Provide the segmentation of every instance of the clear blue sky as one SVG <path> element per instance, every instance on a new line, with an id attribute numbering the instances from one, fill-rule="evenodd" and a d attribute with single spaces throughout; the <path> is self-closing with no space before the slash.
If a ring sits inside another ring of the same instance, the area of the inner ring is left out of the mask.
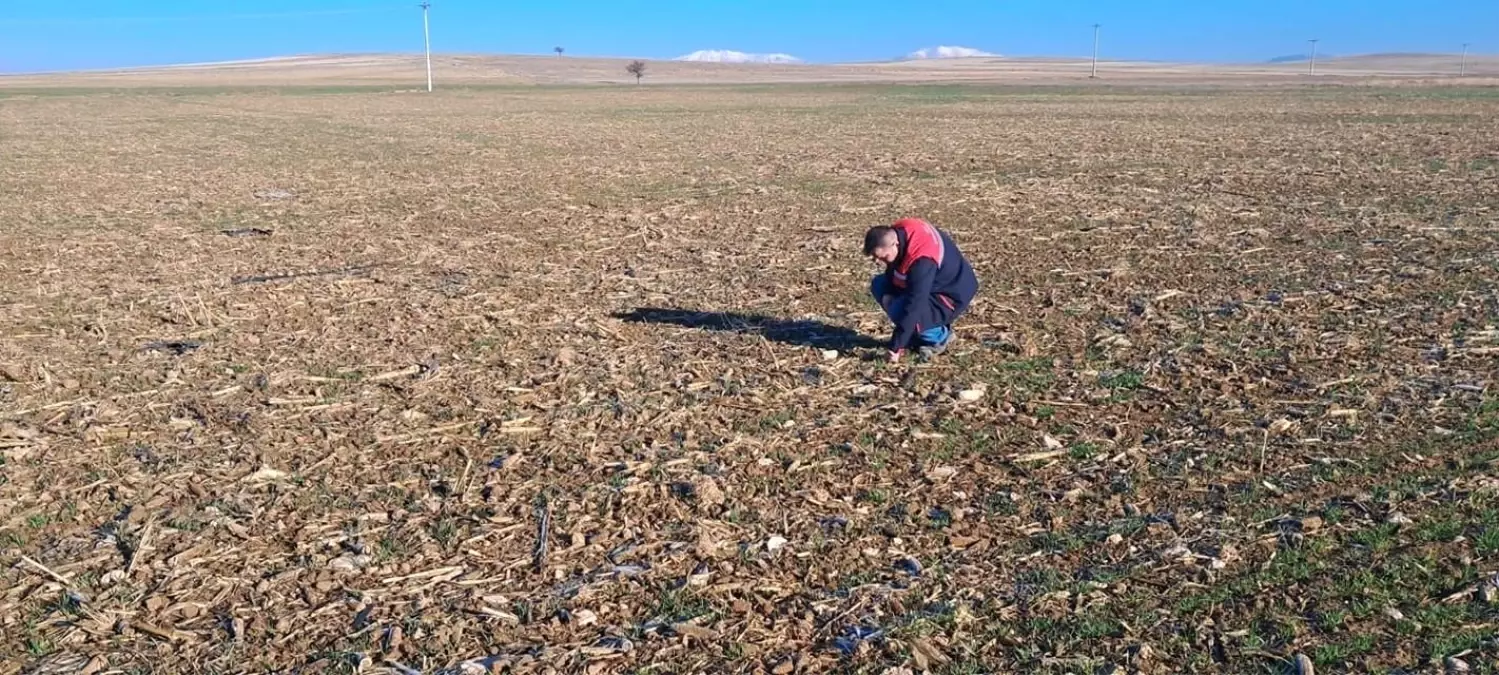
<path id="1" fill-rule="evenodd" d="M 1307 38 L 1321 38 L 1319 50 L 1338 55 L 1392 51 L 1457 52 L 1468 41 L 1475 53 L 1499 53 L 1499 0 L 861 0 L 432 0 L 434 52 L 547 53 L 558 44 L 574 55 L 670 58 L 703 48 L 788 53 L 815 62 L 886 59 L 934 45 L 960 45 L 1008 55 L 1084 56 L 1091 51 L 1091 24 L 1103 23 L 1102 52 L 1105 58 L 1208 61 L 1257 61 L 1305 51 Z M 420 52 L 422 48 L 419 0 L 39 0 L 0 0 L 0 73 L 161 64 L 333 52 Z"/>

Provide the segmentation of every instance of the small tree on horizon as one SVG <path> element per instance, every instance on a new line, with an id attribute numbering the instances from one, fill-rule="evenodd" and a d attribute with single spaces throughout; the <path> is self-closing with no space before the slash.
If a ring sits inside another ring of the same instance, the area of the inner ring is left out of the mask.
<path id="1" fill-rule="evenodd" d="M 626 68 L 628 73 L 635 76 L 638 85 L 646 70 L 646 62 L 639 60 L 633 60 Z"/>
<path id="2" fill-rule="evenodd" d="M 564 48 L 560 46 L 556 46 L 558 47 L 554 47 L 554 50 L 559 58 L 564 54 Z"/>

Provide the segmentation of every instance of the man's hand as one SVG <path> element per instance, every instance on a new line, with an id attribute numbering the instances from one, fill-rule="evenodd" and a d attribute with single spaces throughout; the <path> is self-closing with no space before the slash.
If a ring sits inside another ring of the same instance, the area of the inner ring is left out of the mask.
<path id="1" fill-rule="evenodd" d="M 904 350 L 894 350 L 892 351 L 888 351 L 888 359 L 890 363 L 898 363 L 903 355 Z"/>

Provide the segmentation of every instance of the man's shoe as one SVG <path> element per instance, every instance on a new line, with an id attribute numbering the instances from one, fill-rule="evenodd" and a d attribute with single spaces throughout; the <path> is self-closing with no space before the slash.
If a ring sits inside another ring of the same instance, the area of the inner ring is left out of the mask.
<path id="1" fill-rule="evenodd" d="M 949 330 L 945 340 L 937 344 L 923 345 L 918 348 L 918 353 L 921 359 L 925 360 L 929 360 L 945 352 L 953 342 L 955 338 L 955 332 Z"/>

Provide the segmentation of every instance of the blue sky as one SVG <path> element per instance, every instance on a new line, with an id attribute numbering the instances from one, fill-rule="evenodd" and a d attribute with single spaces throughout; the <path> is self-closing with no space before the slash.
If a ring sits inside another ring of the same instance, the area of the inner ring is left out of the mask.
<path id="1" fill-rule="evenodd" d="M 960 45 L 1008 55 L 1083 56 L 1091 51 L 1091 24 L 1102 23 L 1102 55 L 1106 58 L 1206 61 L 1257 61 L 1305 51 L 1307 38 L 1320 38 L 1319 51 L 1335 54 L 1405 51 L 1456 52 L 1468 41 L 1475 53 L 1499 53 L 1499 0 L 1196 0 L 531 0 L 432 0 L 434 52 L 546 53 L 559 44 L 573 55 L 672 58 L 701 48 L 786 53 L 814 62 L 887 59 L 933 45 Z M 0 73 L 162 64 L 334 52 L 420 52 L 422 48 L 419 0 L 66 0 L 0 0 Z"/>

